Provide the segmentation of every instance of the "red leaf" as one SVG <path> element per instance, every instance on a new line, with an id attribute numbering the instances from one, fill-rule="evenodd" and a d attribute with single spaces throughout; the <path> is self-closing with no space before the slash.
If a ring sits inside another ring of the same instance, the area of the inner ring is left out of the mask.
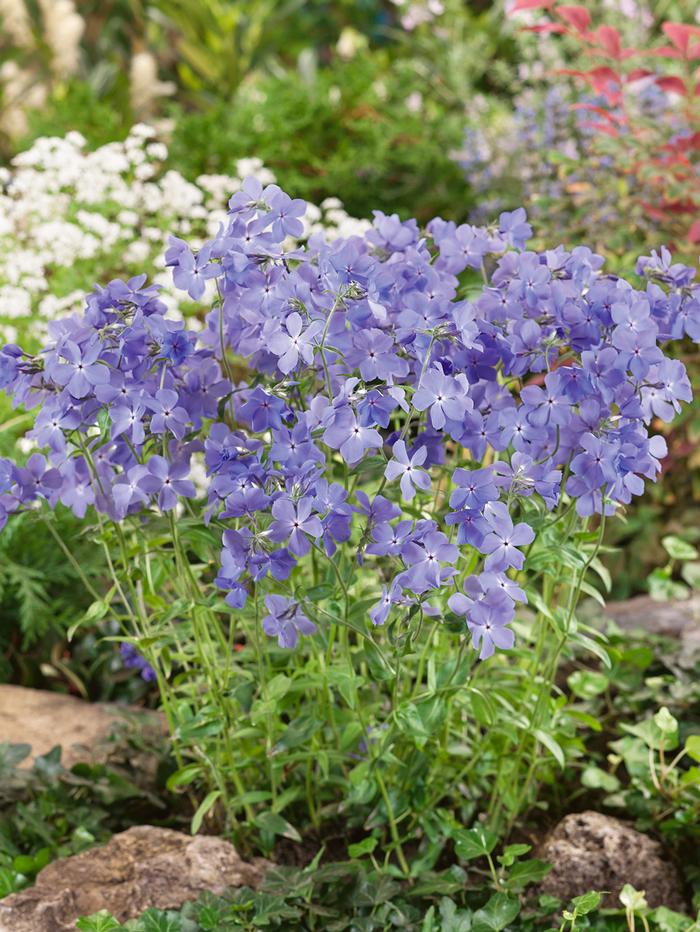
<path id="1" fill-rule="evenodd" d="M 536 9 L 550 9 L 554 4 L 555 0 L 516 0 L 510 12 L 511 15 L 522 11 Z"/>
<path id="2" fill-rule="evenodd" d="M 690 228 L 688 232 L 688 238 L 691 243 L 695 244 L 700 243 L 700 220 L 693 223 Z"/>
<path id="3" fill-rule="evenodd" d="M 663 30 L 675 47 L 681 51 L 685 56 L 687 53 L 691 37 L 700 37 L 700 27 L 697 27 L 685 24 L 669 22 L 665 22 L 662 26 Z"/>
<path id="4" fill-rule="evenodd" d="M 663 76 L 656 79 L 656 83 L 664 90 L 670 92 L 679 94 L 683 96 L 687 95 L 687 89 L 685 83 L 680 78 L 672 76 Z"/>
<path id="5" fill-rule="evenodd" d="M 619 74 L 608 66 L 600 66 L 584 72 L 571 72 L 563 71 L 559 73 L 570 73 L 583 79 L 591 86 L 596 93 L 602 94 L 610 105 L 617 105 L 620 101 L 621 97 L 620 88 L 621 79 Z"/>
<path id="6" fill-rule="evenodd" d="M 682 53 L 675 48 L 670 46 L 663 46 L 646 51 L 647 56 L 681 59 L 684 57 Z"/>
<path id="7" fill-rule="evenodd" d="M 619 32 L 611 26 L 600 25 L 594 34 L 600 46 L 612 57 L 618 59 L 621 57 L 621 44 Z"/>
<path id="8" fill-rule="evenodd" d="M 558 6 L 554 12 L 580 32 L 584 33 L 590 24 L 590 15 L 587 9 L 581 6 Z"/>

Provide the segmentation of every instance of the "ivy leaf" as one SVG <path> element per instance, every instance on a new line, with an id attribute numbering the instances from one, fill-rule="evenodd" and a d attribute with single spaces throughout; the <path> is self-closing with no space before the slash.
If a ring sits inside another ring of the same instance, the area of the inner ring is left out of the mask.
<path id="1" fill-rule="evenodd" d="M 668 750 L 672 750 L 678 745 L 678 734 L 677 729 L 672 732 L 666 732 L 661 729 L 656 721 L 656 716 L 651 719 L 646 719 L 632 725 L 621 723 L 621 729 L 642 739 L 647 746 L 653 750 L 657 750 L 663 745 Z"/>
<path id="2" fill-rule="evenodd" d="M 581 782 L 583 786 L 592 789 L 601 789 L 609 793 L 616 792 L 620 787 L 620 781 L 615 775 L 595 766 L 590 766 L 585 768 L 581 776 Z"/>
<path id="3" fill-rule="evenodd" d="M 348 846 L 348 853 L 351 858 L 359 858 L 366 854 L 372 853 L 375 849 L 378 842 L 376 837 L 372 836 L 368 836 L 360 842 Z"/>
<path id="4" fill-rule="evenodd" d="M 447 897 L 443 897 L 440 902 L 440 928 L 441 932 L 471 932 L 472 928 L 472 915 L 470 911 L 466 910 L 458 910 L 456 904 Z"/>
<path id="5" fill-rule="evenodd" d="M 552 865 L 545 861 L 535 858 L 516 863 L 510 871 L 508 876 L 507 883 L 509 889 L 521 889 L 533 883 L 537 883 L 543 879 L 552 869 Z"/>
<path id="6" fill-rule="evenodd" d="M 527 853 L 531 850 L 532 846 L 528 844 L 512 844 L 505 847 L 501 855 L 499 855 L 497 859 L 500 864 L 505 867 L 509 867 L 513 865 L 516 859 Z"/>
<path id="7" fill-rule="evenodd" d="M 469 860 L 490 854 L 497 842 L 498 836 L 481 826 L 467 830 L 457 830 L 453 835 L 457 856 L 464 860 Z"/>
<path id="8" fill-rule="evenodd" d="M 675 582 L 671 577 L 669 572 L 662 568 L 657 568 L 647 577 L 647 581 L 650 595 L 655 601 L 669 601 L 675 599 L 688 599 L 689 591 L 685 585 Z"/>
<path id="9" fill-rule="evenodd" d="M 579 698 L 585 699 L 589 699 L 604 692 L 608 685 L 609 679 L 603 672 L 588 670 L 579 670 L 569 675 L 567 679 L 567 683 L 572 692 Z"/>
<path id="10" fill-rule="evenodd" d="M 258 814 L 254 823 L 269 837 L 279 836 L 284 837 L 297 842 L 301 841 L 301 837 L 295 827 L 280 815 L 269 811 Z"/>
<path id="11" fill-rule="evenodd" d="M 576 917 L 584 916 L 597 909 L 600 904 L 603 893 L 595 891 L 591 891 L 576 897 L 572 900 L 573 912 Z"/>
<path id="12" fill-rule="evenodd" d="M 678 722 L 670 712 L 667 707 L 663 706 L 654 716 L 654 721 L 658 728 L 665 734 L 675 734 L 678 730 Z"/>
<path id="13" fill-rule="evenodd" d="M 627 883 L 623 887 L 619 895 L 620 902 L 628 909 L 634 912 L 648 908 L 648 905 L 646 900 L 644 891 L 637 891 L 631 884 Z"/>
<path id="14" fill-rule="evenodd" d="M 659 932 L 687 932 L 689 920 L 687 916 L 671 910 L 663 906 L 658 907 L 650 914 Z"/>
<path id="15" fill-rule="evenodd" d="M 700 555 L 696 548 L 681 538 L 675 535 L 666 535 L 661 542 L 663 547 L 672 559 L 681 560 L 696 560 Z"/>
<path id="16" fill-rule="evenodd" d="M 472 932 L 500 932 L 508 926 L 518 915 L 520 911 L 520 904 L 518 899 L 502 893 L 496 893 L 489 900 L 485 906 L 474 913 L 472 924 Z"/>

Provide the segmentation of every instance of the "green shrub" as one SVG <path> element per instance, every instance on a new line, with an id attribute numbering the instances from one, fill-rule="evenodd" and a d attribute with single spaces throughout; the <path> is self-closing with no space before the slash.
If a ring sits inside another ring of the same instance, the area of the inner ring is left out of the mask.
<path id="1" fill-rule="evenodd" d="M 419 60 L 400 60 L 389 70 L 385 52 L 367 54 L 310 75 L 293 72 L 263 79 L 242 89 L 233 105 L 223 101 L 202 113 L 177 113 L 171 148 L 171 164 L 191 177 L 204 172 L 229 172 L 237 158 L 255 154 L 273 171 L 280 185 L 291 194 L 318 203 L 328 196 L 340 197 L 349 213 L 355 216 L 371 216 L 372 209 L 416 215 L 420 221 L 437 214 L 454 219 L 464 219 L 470 206 L 470 192 L 463 175 L 452 156 L 462 143 L 464 113 L 446 107 L 435 95 L 420 97 L 421 77 Z"/>

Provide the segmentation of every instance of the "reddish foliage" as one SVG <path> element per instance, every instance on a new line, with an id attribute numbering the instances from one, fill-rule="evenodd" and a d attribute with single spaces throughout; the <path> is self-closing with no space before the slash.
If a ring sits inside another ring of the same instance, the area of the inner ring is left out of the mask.
<path id="1" fill-rule="evenodd" d="M 691 38 L 700 38 L 700 27 L 683 24 L 669 22 L 665 22 L 662 27 L 663 31 L 668 37 L 676 48 L 681 52 L 684 57 L 689 57 L 691 52 L 690 45 Z"/>
<path id="2" fill-rule="evenodd" d="M 590 24 L 590 13 L 584 7 L 578 6 L 558 6 L 556 10 L 557 14 L 581 33 L 585 32 Z"/>
<path id="3" fill-rule="evenodd" d="M 552 7 L 557 0 L 516 0 L 511 12 L 515 13 L 528 10 L 539 9 L 547 9 Z"/>
<path id="4" fill-rule="evenodd" d="M 685 83 L 681 78 L 673 76 L 661 76 L 656 78 L 656 82 L 663 90 L 679 94 L 683 96 L 687 95 L 687 88 Z"/>
<path id="5" fill-rule="evenodd" d="M 546 23 L 544 24 L 539 24 L 523 27 L 523 30 L 538 33 L 549 33 L 562 34 L 566 32 L 565 27 L 559 24 L 551 23 Z"/>
<path id="6" fill-rule="evenodd" d="M 527 28 L 531 31 L 566 35 L 577 43 L 583 55 L 599 59 L 601 63 L 590 69 L 563 69 L 557 72 L 584 81 L 603 101 L 602 105 L 580 104 L 574 106 L 597 117 L 585 124 L 600 134 L 614 139 L 621 137 L 620 128 L 625 127 L 625 150 L 620 152 L 620 173 L 637 176 L 641 189 L 656 197 L 655 203 L 641 203 L 649 215 L 664 223 L 679 215 L 693 218 L 684 234 L 692 244 L 700 242 L 700 220 L 693 219 L 700 214 L 700 169 L 696 154 L 700 148 L 700 110 L 693 99 L 700 95 L 700 70 L 696 70 L 692 83 L 686 78 L 693 62 L 700 59 L 700 26 L 666 21 L 661 27 L 668 43 L 651 48 L 625 48 L 618 29 L 604 23 L 591 30 L 591 16 L 587 8 L 538 0 L 517 0 L 513 11 L 542 9 L 547 19 Z M 625 97 L 625 89 L 640 79 L 651 79 L 666 93 L 680 96 L 687 102 L 673 109 L 673 117 L 665 121 L 663 116 L 652 124 L 629 112 Z M 668 71 L 674 61 L 679 63 L 680 72 L 676 74 Z M 644 62 L 631 67 L 626 63 L 635 57 Z M 667 70 L 661 70 L 660 58 L 668 62 Z"/>

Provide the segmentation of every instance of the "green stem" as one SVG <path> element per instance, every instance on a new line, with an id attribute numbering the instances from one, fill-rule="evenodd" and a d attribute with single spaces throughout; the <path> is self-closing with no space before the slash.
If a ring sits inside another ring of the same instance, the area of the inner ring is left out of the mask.
<path id="1" fill-rule="evenodd" d="M 101 598 L 86 576 L 82 568 L 53 525 L 53 520 L 40 513 L 40 516 L 42 520 L 77 574 L 85 588 L 95 601 L 100 601 Z"/>

